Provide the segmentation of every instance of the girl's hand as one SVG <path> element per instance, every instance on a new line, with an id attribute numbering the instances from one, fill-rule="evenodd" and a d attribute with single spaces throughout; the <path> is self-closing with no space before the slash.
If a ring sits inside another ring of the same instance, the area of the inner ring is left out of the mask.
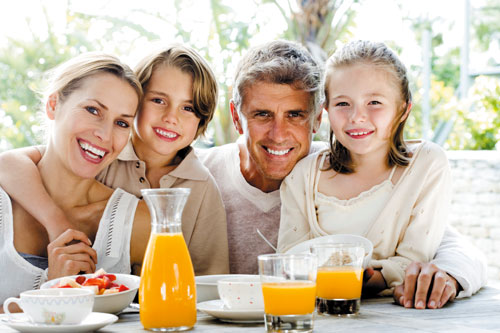
<path id="1" fill-rule="evenodd" d="M 446 303 L 453 300 L 456 296 L 459 286 L 458 281 L 433 264 L 429 263 L 412 262 L 406 269 L 405 279 L 404 283 L 396 287 L 394 291 L 394 298 L 397 303 L 407 308 L 426 309 L 434 309 L 443 307 Z"/>
<path id="2" fill-rule="evenodd" d="M 363 276 L 363 282 L 362 297 L 373 297 L 383 290 L 388 289 L 384 278 L 380 270 L 374 269 L 370 267 L 365 269 Z"/>
<path id="3" fill-rule="evenodd" d="M 97 262 L 97 254 L 95 250 L 91 248 L 91 243 L 86 234 L 80 231 L 72 229 L 68 229 L 48 245 L 47 249 L 48 253 L 48 260 L 49 264 L 48 275 L 48 280 L 59 277 L 70 275 L 75 275 L 81 272 L 88 273 L 93 273 L 95 270 Z"/>

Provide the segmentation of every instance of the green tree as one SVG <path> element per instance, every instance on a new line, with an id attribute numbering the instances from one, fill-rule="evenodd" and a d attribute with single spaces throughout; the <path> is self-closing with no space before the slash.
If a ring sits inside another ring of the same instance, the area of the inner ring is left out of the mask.
<path id="1" fill-rule="evenodd" d="M 482 150 L 489 150 L 497 148 L 500 141 L 500 101 L 498 97 L 500 94 L 500 79 L 491 77 L 481 76 L 476 79 L 474 84 L 471 88 L 470 100 L 457 105 L 454 109 L 456 113 L 455 120 L 455 126 L 447 142 L 451 149 Z"/>
<path id="2" fill-rule="evenodd" d="M 486 52 L 490 49 L 498 49 L 500 45 L 500 0 L 487 0 L 483 6 L 473 9 L 471 17 L 471 23 L 475 37 L 476 47 L 482 52 Z M 500 57 L 492 55 L 488 61 L 488 66 L 496 66 L 500 65 Z"/>
<path id="3" fill-rule="evenodd" d="M 351 28 L 355 25 L 354 19 L 360 0 L 288 0 L 284 1 L 274 0 L 264 0 L 264 2 L 273 3 L 277 6 L 287 23 L 288 28 L 283 34 L 283 38 L 299 42 L 309 49 L 310 52 L 318 59 L 325 61 L 328 55 L 335 51 L 337 41 L 345 40 L 352 36 L 352 32 Z"/>
<path id="4" fill-rule="evenodd" d="M 67 30 L 63 36 L 56 35 L 53 31 L 53 25 L 46 11 L 42 11 L 45 16 L 47 38 L 42 39 L 37 32 L 31 30 L 31 39 L 27 41 L 9 39 L 8 46 L 0 50 L 0 115 L 4 120 L 0 125 L 0 146 L 1 150 L 43 143 L 44 130 L 43 125 L 45 117 L 38 111 L 42 109 L 38 93 L 43 90 L 44 72 L 84 50 L 93 50 L 94 44 L 89 42 L 82 31 L 88 26 L 84 21 L 79 20 L 70 12 L 66 12 L 67 24 Z M 27 19 L 26 24 L 30 28 L 32 23 Z"/>

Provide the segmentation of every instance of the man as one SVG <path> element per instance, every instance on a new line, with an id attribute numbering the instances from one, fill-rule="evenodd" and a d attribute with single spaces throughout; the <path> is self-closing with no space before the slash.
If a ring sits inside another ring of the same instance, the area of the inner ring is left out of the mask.
<path id="1" fill-rule="evenodd" d="M 270 245 L 276 246 L 280 217 L 280 205 L 279 188 L 281 183 L 299 160 L 311 152 L 324 147 L 320 142 L 312 144 L 312 134 L 318 129 L 321 118 L 323 96 L 321 67 L 304 48 L 295 43 L 286 41 L 274 41 L 252 49 L 246 54 L 237 67 L 230 110 L 236 130 L 242 135 L 237 142 L 203 151 L 198 151 L 201 159 L 214 176 L 221 192 L 227 214 L 230 268 L 232 273 L 257 273 L 257 255 L 275 252 Z M 458 289 L 463 288 L 458 296 L 468 296 L 477 291 L 485 282 L 485 262 L 472 246 L 465 244 L 458 234 L 450 229 L 446 234 L 435 258 L 436 264 L 413 263 L 408 267 L 405 283 L 395 290 L 395 300 L 406 307 L 426 308 L 437 308 L 456 297 Z M 366 276 L 381 273 L 369 269 Z M 428 300 L 426 295 L 431 285 L 432 292 Z M 271 244 L 267 243 L 259 234 L 260 232 Z M 443 268 L 454 275 L 448 275 Z"/>

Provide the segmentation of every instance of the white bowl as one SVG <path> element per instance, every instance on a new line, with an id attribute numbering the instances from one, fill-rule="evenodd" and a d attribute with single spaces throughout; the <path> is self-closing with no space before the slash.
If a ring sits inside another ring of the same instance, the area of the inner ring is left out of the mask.
<path id="1" fill-rule="evenodd" d="M 195 277 L 196 287 L 197 301 L 198 303 L 206 301 L 211 300 L 219 299 L 218 286 L 218 281 L 222 279 L 237 277 L 253 277 L 257 275 L 235 274 L 222 274 L 220 275 L 209 275 L 197 276 Z"/>
<path id="2" fill-rule="evenodd" d="M 364 237 L 358 235 L 348 234 L 336 234 L 334 235 L 330 235 L 314 238 L 300 243 L 289 249 L 286 253 L 293 254 L 306 253 L 310 253 L 310 249 L 311 245 L 315 244 L 332 243 L 359 243 L 364 247 L 365 251 L 365 257 L 363 261 L 363 268 L 368 268 L 372 257 L 373 247 L 372 242 L 368 239 Z"/>
<path id="3" fill-rule="evenodd" d="M 119 284 L 122 284 L 129 288 L 129 290 L 111 294 L 101 295 L 95 295 L 93 310 L 93 312 L 100 312 L 116 314 L 126 308 L 133 300 L 139 287 L 140 281 L 140 277 L 134 275 L 113 273 L 108 273 L 116 276 L 116 280 L 112 282 Z M 40 289 L 48 289 L 57 284 L 62 278 L 58 278 L 46 282 L 41 285 Z M 81 274 L 87 278 L 93 277 L 93 274 Z M 74 275 L 70 278 L 75 278 L 79 275 Z"/>
<path id="4" fill-rule="evenodd" d="M 257 310 L 264 309 L 264 305 L 260 275 L 251 275 L 249 276 L 244 276 L 227 278 L 218 280 L 218 289 L 219 295 L 226 308 L 238 310 Z"/>

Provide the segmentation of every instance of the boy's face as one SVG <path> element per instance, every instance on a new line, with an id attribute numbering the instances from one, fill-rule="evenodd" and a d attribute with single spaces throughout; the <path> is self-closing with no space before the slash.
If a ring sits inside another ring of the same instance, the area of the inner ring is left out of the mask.
<path id="1" fill-rule="evenodd" d="M 194 112 L 192 90 L 193 80 L 190 74 L 183 72 L 177 68 L 168 66 L 161 66 L 154 70 L 145 91 L 143 102 L 135 120 L 135 130 L 133 134 L 133 140 L 135 151 L 143 161 L 153 157 L 164 164 L 172 162 L 178 151 L 190 145 L 195 138 L 200 120 Z"/>
<path id="2" fill-rule="evenodd" d="M 320 117 L 313 117 L 309 109 L 310 93 L 305 91 L 293 89 L 290 85 L 261 82 L 257 82 L 245 89 L 245 94 L 239 114 L 232 108 L 233 120 L 238 131 L 245 136 L 246 146 L 245 152 L 241 156 L 241 170 L 246 180 L 254 186 L 264 191 L 271 191 L 277 189 L 284 178 L 288 175 L 299 160 L 308 154 L 312 138 L 313 127 L 318 126 Z"/>

